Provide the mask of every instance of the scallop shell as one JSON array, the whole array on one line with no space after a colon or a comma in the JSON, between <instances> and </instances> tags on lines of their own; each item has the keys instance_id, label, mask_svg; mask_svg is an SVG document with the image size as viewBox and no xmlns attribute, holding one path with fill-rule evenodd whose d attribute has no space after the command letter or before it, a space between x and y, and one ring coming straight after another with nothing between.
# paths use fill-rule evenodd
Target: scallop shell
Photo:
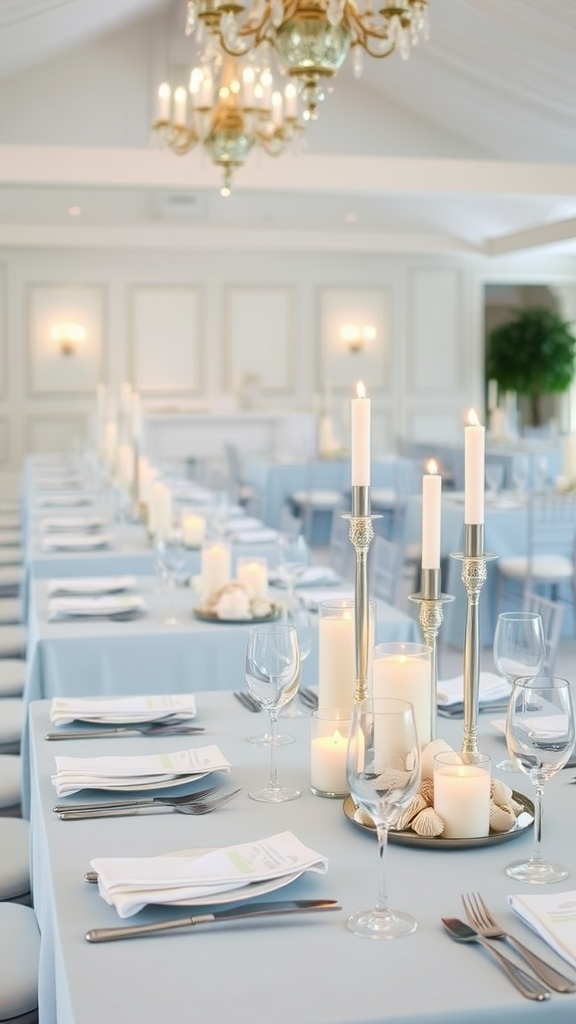
<instances>
[{"instance_id":1,"label":"scallop shell","mask_svg":"<svg viewBox=\"0 0 576 1024\"><path fill-rule=\"evenodd\" d=\"M442 739L436 739L427 744L421 751L421 771L422 779L432 779L434 768L434 756L439 753L452 751L452 748Z\"/></svg>"},{"instance_id":2,"label":"scallop shell","mask_svg":"<svg viewBox=\"0 0 576 1024\"><path fill-rule=\"evenodd\" d=\"M491 797L495 804L499 806L510 805L512 794L512 789L499 779L493 778L491 784Z\"/></svg>"},{"instance_id":3,"label":"scallop shell","mask_svg":"<svg viewBox=\"0 0 576 1024\"><path fill-rule=\"evenodd\" d=\"M424 799L426 806L433 806L433 779L422 779L419 789L419 794Z\"/></svg>"},{"instance_id":4,"label":"scallop shell","mask_svg":"<svg viewBox=\"0 0 576 1024\"><path fill-rule=\"evenodd\" d=\"M411 774L401 770L402 769L389 768L377 778L375 782L376 786L387 789L405 789L407 780L411 779Z\"/></svg>"},{"instance_id":5,"label":"scallop shell","mask_svg":"<svg viewBox=\"0 0 576 1024\"><path fill-rule=\"evenodd\" d=\"M490 813L489 822L491 831L500 833L510 830L514 825L516 818L515 814L511 806L507 805L498 805L491 799L490 808Z\"/></svg>"},{"instance_id":6,"label":"scallop shell","mask_svg":"<svg viewBox=\"0 0 576 1024\"><path fill-rule=\"evenodd\" d=\"M373 828L375 827L375 823L372 817L363 809L357 806L354 812L354 816L355 820L368 827Z\"/></svg>"},{"instance_id":7,"label":"scallop shell","mask_svg":"<svg viewBox=\"0 0 576 1024\"><path fill-rule=\"evenodd\" d=\"M444 823L433 807L427 807L416 815L411 824L411 828L419 835L423 837L436 837L442 834L444 830Z\"/></svg>"},{"instance_id":8,"label":"scallop shell","mask_svg":"<svg viewBox=\"0 0 576 1024\"><path fill-rule=\"evenodd\" d=\"M403 812L399 818L396 825L396 830L403 830L407 828L414 817L422 810L429 805L428 804L424 797L419 793L417 793L408 806Z\"/></svg>"}]
</instances>

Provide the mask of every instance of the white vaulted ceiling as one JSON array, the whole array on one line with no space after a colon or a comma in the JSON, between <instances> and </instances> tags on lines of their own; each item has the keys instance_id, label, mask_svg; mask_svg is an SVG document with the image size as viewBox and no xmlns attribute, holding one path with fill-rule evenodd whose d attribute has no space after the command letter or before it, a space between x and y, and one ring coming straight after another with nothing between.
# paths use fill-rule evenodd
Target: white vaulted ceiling
<instances>
[{"instance_id":1,"label":"white vaulted ceiling","mask_svg":"<svg viewBox=\"0 0 576 1024\"><path fill-rule=\"evenodd\" d=\"M224 202L218 194L220 175L200 152L181 158L148 147L154 92L168 62L190 60L183 31L185 0L0 0L0 244L23 244L41 237L45 244L65 244L68 232L90 244L107 244L119 230L158 244L185 244L190 236L235 237L237 245L250 245L256 233L265 233L271 245L322 246L376 250L503 253L537 249L576 252L576 0L430 0L431 37L404 62L396 55L380 61L366 57L361 82L356 82L348 65L340 72L315 124L309 126L304 152L275 159L255 154L236 176L234 196ZM82 214L72 226L67 210L71 204L82 206Z\"/></svg>"}]
</instances>

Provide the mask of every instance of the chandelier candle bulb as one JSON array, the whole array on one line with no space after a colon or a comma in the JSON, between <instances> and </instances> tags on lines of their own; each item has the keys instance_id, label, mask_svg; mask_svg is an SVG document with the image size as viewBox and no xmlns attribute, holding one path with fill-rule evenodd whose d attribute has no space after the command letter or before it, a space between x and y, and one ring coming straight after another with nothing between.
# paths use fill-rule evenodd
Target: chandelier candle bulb
<instances>
[{"instance_id":1,"label":"chandelier candle bulb","mask_svg":"<svg viewBox=\"0 0 576 1024\"><path fill-rule=\"evenodd\" d=\"M426 467L427 471L422 480L422 569L440 569L441 533L441 505L442 481L437 469L437 465L434 460L430 460Z\"/></svg>"},{"instance_id":2,"label":"chandelier candle bulb","mask_svg":"<svg viewBox=\"0 0 576 1024\"><path fill-rule=\"evenodd\" d=\"M324 708L313 712L311 718L311 791L318 796L334 798L344 798L348 792L346 760L351 719L350 709Z\"/></svg>"},{"instance_id":3,"label":"chandelier candle bulb","mask_svg":"<svg viewBox=\"0 0 576 1024\"><path fill-rule=\"evenodd\" d=\"M227 542L204 543L201 554L201 597L203 602L208 601L217 591L230 582L231 578L231 548Z\"/></svg>"},{"instance_id":4,"label":"chandelier candle bulb","mask_svg":"<svg viewBox=\"0 0 576 1024\"><path fill-rule=\"evenodd\" d=\"M268 563L266 558L239 558L237 565L237 578L239 583L243 585L252 598L259 600L266 600L268 596Z\"/></svg>"},{"instance_id":5,"label":"chandelier candle bulb","mask_svg":"<svg viewBox=\"0 0 576 1024\"><path fill-rule=\"evenodd\" d=\"M371 401L367 398L364 384L360 381L357 385L357 397L351 400L351 486L369 486L371 477L370 471L371 441Z\"/></svg>"},{"instance_id":6,"label":"chandelier candle bulb","mask_svg":"<svg viewBox=\"0 0 576 1024\"><path fill-rule=\"evenodd\" d=\"M186 90L182 87L178 87L174 93L174 122L177 127L185 127L186 123L187 105L187 95Z\"/></svg>"},{"instance_id":7,"label":"chandelier candle bulb","mask_svg":"<svg viewBox=\"0 0 576 1024\"><path fill-rule=\"evenodd\" d=\"M170 111L171 91L170 86L166 83L162 83L159 88L158 93L158 120L164 124L169 122L170 118Z\"/></svg>"},{"instance_id":8,"label":"chandelier candle bulb","mask_svg":"<svg viewBox=\"0 0 576 1024\"><path fill-rule=\"evenodd\" d=\"M444 823L442 838L455 839L465 839L485 836L489 835L490 793L491 783L490 758L483 754L471 755L469 759L464 755L449 751L436 754L434 760L434 808Z\"/></svg>"},{"instance_id":9,"label":"chandelier candle bulb","mask_svg":"<svg viewBox=\"0 0 576 1024\"><path fill-rule=\"evenodd\" d=\"M485 464L485 427L480 425L475 411L471 409L469 413L468 422L465 428L465 509L464 522L468 525L480 525L484 523Z\"/></svg>"},{"instance_id":10,"label":"chandelier candle bulb","mask_svg":"<svg viewBox=\"0 0 576 1024\"><path fill-rule=\"evenodd\" d=\"M182 526L184 545L191 548L200 547L204 541L206 530L206 521L204 517L194 514L184 514L182 518Z\"/></svg>"},{"instance_id":11,"label":"chandelier candle bulb","mask_svg":"<svg viewBox=\"0 0 576 1024\"><path fill-rule=\"evenodd\" d=\"M421 749L431 740L431 706L432 696L431 647L422 644L397 642L381 644L375 647L373 665L373 698L393 698L407 701L413 705L419 745Z\"/></svg>"}]
</instances>

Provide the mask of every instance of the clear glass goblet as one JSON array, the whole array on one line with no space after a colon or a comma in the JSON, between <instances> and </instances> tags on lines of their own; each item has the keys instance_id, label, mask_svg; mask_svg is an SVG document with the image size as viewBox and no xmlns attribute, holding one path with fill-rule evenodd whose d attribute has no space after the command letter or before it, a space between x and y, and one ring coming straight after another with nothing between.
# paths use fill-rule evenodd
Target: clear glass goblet
<instances>
[{"instance_id":1,"label":"clear glass goblet","mask_svg":"<svg viewBox=\"0 0 576 1024\"><path fill-rule=\"evenodd\" d=\"M176 576L184 567L186 555L182 531L177 528L164 535L158 535L155 539L155 561L166 584L167 602L168 606L167 613L164 623L169 625L178 624L178 619L174 610L174 593Z\"/></svg>"},{"instance_id":2,"label":"clear glass goblet","mask_svg":"<svg viewBox=\"0 0 576 1024\"><path fill-rule=\"evenodd\" d=\"M282 533L279 537L277 545L277 571L280 578L285 584L288 590L286 604L289 605L293 603L295 595L294 591L298 580L303 574L310 562L310 553L305 538L300 534Z\"/></svg>"},{"instance_id":3,"label":"clear glass goblet","mask_svg":"<svg viewBox=\"0 0 576 1024\"><path fill-rule=\"evenodd\" d=\"M501 613L498 618L493 643L493 654L495 665L499 673L507 679L512 686L518 677L536 676L542 671L546 658L546 641L541 616L537 613L516 611ZM502 771L518 771L519 767L510 759L504 759L495 766Z\"/></svg>"},{"instance_id":4,"label":"clear glass goblet","mask_svg":"<svg viewBox=\"0 0 576 1024\"><path fill-rule=\"evenodd\" d=\"M380 874L377 900L374 909L355 912L348 920L346 925L354 934L371 939L394 939L413 932L417 927L417 921L407 913L390 909L387 894L386 869L386 854L389 828L396 823L401 811L411 800L417 791L420 780L420 756L413 707L410 703L392 698L367 698L355 704L351 725L347 756L347 773L348 785L354 802L374 820L378 837Z\"/></svg>"},{"instance_id":5,"label":"clear glass goblet","mask_svg":"<svg viewBox=\"0 0 576 1024\"><path fill-rule=\"evenodd\" d=\"M246 680L249 692L256 702L268 712L270 721L270 777L266 786L250 791L249 796L256 801L276 803L292 800L300 796L299 790L281 786L278 782L276 759L277 744L276 740L277 720L280 709L295 695L299 684L301 669L297 635L295 626L284 623L269 623L252 627L249 633L246 652Z\"/></svg>"},{"instance_id":6,"label":"clear glass goblet","mask_svg":"<svg viewBox=\"0 0 576 1024\"><path fill-rule=\"evenodd\" d=\"M301 663L309 656L312 646L312 626L309 612L305 605L298 597L294 597L293 601L285 606L281 620L295 627L297 635ZM296 693L292 699L280 712L282 718L296 718L304 716L298 705Z\"/></svg>"},{"instance_id":7,"label":"clear glass goblet","mask_svg":"<svg viewBox=\"0 0 576 1024\"><path fill-rule=\"evenodd\" d=\"M574 747L575 739L574 715L570 686L567 680L558 677L537 676L516 679L507 713L506 736L509 751L521 770L529 777L536 789L534 834L535 840L532 854L528 861L515 861L506 868L506 873L515 880L540 884L561 881L569 875L568 868L544 859L541 848L543 785L566 764Z\"/></svg>"}]
</instances>

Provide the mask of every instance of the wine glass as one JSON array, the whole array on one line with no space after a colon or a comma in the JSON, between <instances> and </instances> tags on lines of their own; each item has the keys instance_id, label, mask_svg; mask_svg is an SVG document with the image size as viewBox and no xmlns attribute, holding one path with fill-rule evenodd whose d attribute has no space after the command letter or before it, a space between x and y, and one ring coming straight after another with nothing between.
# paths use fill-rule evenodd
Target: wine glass
<instances>
[{"instance_id":1,"label":"wine glass","mask_svg":"<svg viewBox=\"0 0 576 1024\"><path fill-rule=\"evenodd\" d=\"M348 919L347 926L355 935L375 939L393 939L412 932L418 927L415 919L403 912L389 909L385 869L388 831L397 821L401 811L411 800L417 791L420 780L420 757L413 706L408 702L392 698L367 698L355 704L350 732L347 756L347 776L349 789L355 803L375 821L379 847L380 877L376 906L370 910L358 911Z\"/></svg>"},{"instance_id":2,"label":"wine glass","mask_svg":"<svg viewBox=\"0 0 576 1024\"><path fill-rule=\"evenodd\" d=\"M537 612L503 612L498 616L493 645L493 655L496 668L512 685L518 677L537 676L543 669L546 658L546 643L541 616ZM505 759L495 766L502 771L515 771L519 768L511 759Z\"/></svg>"},{"instance_id":3,"label":"wine glass","mask_svg":"<svg viewBox=\"0 0 576 1024\"><path fill-rule=\"evenodd\" d=\"M569 872L564 866L543 859L541 848L542 808L543 787L546 781L564 767L574 747L575 739L574 715L569 682L565 679L549 676L537 676L516 679L507 714L506 739L511 756L515 758L521 770L526 773L536 788L535 815L535 840L532 854L528 861L515 861L506 868L506 873L516 880L541 884L560 881L568 877Z\"/></svg>"},{"instance_id":4,"label":"wine glass","mask_svg":"<svg viewBox=\"0 0 576 1024\"><path fill-rule=\"evenodd\" d=\"M310 553L305 538L300 534L292 534L284 533L279 536L277 547L277 573L288 589L286 604L291 605L294 600L296 583L303 574L310 561Z\"/></svg>"},{"instance_id":5,"label":"wine glass","mask_svg":"<svg viewBox=\"0 0 576 1024\"><path fill-rule=\"evenodd\" d=\"M276 738L278 712L295 694L299 685L301 668L296 627L285 623L270 623L251 627L249 634L246 652L246 680L250 694L261 707L268 711L270 722L270 775L268 785L250 792L249 796L255 800L274 803L289 801L300 797L300 791L278 785L276 758L277 743Z\"/></svg>"},{"instance_id":6,"label":"wine glass","mask_svg":"<svg viewBox=\"0 0 576 1024\"><path fill-rule=\"evenodd\" d=\"M282 621L292 624L296 630L301 663L309 656L312 646L312 627L310 614L304 602L295 597L291 604L286 604L282 616ZM298 706L296 699L297 692L287 705L280 712L282 718L295 718L302 717L303 713Z\"/></svg>"},{"instance_id":7,"label":"wine glass","mask_svg":"<svg viewBox=\"0 0 576 1024\"><path fill-rule=\"evenodd\" d=\"M497 496L503 485L504 479L504 467L502 463L486 461L485 470L485 479L489 495L492 500L496 500Z\"/></svg>"},{"instance_id":8,"label":"wine glass","mask_svg":"<svg viewBox=\"0 0 576 1024\"><path fill-rule=\"evenodd\" d=\"M179 623L174 611L173 600L176 574L184 567L186 555L182 530L178 528L172 530L166 534L158 534L155 539L155 557L156 563L166 584L167 601L168 605L167 616L164 620L165 624L173 625Z\"/></svg>"}]
</instances>

